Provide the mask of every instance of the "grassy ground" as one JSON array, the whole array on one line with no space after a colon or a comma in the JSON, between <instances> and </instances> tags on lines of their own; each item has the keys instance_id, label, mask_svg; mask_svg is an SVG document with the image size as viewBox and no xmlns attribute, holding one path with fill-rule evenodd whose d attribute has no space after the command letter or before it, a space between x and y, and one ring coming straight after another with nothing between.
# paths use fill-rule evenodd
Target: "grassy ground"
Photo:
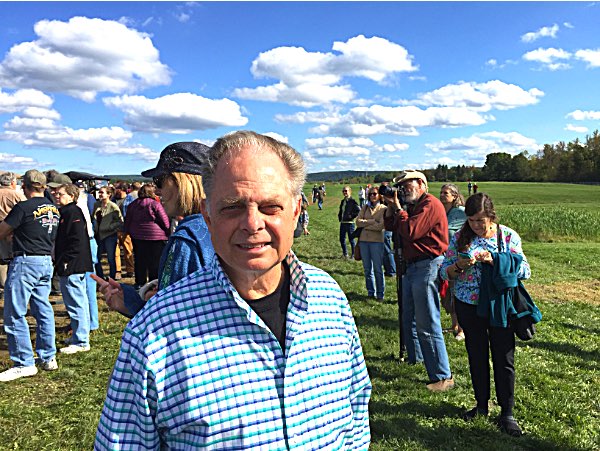
<instances>
[{"instance_id":1,"label":"grassy ground","mask_svg":"<svg viewBox=\"0 0 600 451\"><path fill-rule=\"evenodd\" d=\"M516 356L517 383L515 412L527 435L516 440L499 433L489 420L464 423L457 415L474 404L464 344L447 335L446 341L452 369L457 381L457 389L441 394L432 394L425 389L426 373L422 366L411 366L397 361L398 345L397 312L394 281L388 277L385 302L367 300L360 262L342 260L338 240L337 208L341 193L340 186L329 185L324 211L309 206L311 236L298 238L294 248L300 258L325 269L339 282L350 300L359 330L374 389L370 407L373 450L563 449L567 450L600 449L600 277L600 238L580 236L574 241L571 231L550 225L542 215L532 225L542 231L545 238L525 240L524 249L532 265L533 275L527 286L545 315L534 341L518 344ZM58 357L59 371L0 385L0 449L53 450L91 449L109 375L118 350L124 319L101 309L101 328L92 335L92 349L89 353ZM588 213L586 227L598 229L600 187L550 184L546 185L482 183L480 189L490 193L496 201L498 212L504 217L508 208L535 208L564 210L566 206ZM531 234L525 221L521 226L512 224L524 237ZM0 354L0 371L10 366L9 360ZM492 416L499 410L494 401L490 404ZM444 328L450 325L450 318L443 313ZM440 184L433 184L430 191L437 195ZM66 336L58 334L57 343Z\"/></svg>"}]
</instances>

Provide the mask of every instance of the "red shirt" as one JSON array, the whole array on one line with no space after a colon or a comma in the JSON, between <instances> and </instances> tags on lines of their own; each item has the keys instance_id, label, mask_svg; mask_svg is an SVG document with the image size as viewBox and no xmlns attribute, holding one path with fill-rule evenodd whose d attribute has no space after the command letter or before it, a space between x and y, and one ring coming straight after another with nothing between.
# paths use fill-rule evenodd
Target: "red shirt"
<instances>
[{"instance_id":1,"label":"red shirt","mask_svg":"<svg viewBox=\"0 0 600 451\"><path fill-rule=\"evenodd\" d=\"M409 261L427 256L434 257L442 255L448 247L448 224L445 210L441 201L431 194L427 193L420 198L417 203L408 207L408 212L400 211L393 216L384 216L385 229L398 232L402 239L403 258Z\"/></svg>"}]
</instances>

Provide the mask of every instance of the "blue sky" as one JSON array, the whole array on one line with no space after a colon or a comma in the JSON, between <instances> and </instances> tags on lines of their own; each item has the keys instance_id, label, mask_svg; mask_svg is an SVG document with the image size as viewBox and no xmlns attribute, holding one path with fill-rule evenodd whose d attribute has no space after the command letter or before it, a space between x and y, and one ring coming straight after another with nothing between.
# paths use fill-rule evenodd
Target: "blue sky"
<instances>
[{"instance_id":1,"label":"blue sky","mask_svg":"<svg viewBox=\"0 0 600 451\"><path fill-rule=\"evenodd\" d=\"M196 140L210 145L217 137L237 129L251 129L288 142L304 156L310 172L347 169L392 170L462 164L482 166L488 152L536 153L543 144L582 139L600 127L600 2L192 2L1 2L0 77L0 169L23 172L29 168L91 171L99 174L138 173L154 165L162 148L171 142Z\"/></svg>"}]
</instances>

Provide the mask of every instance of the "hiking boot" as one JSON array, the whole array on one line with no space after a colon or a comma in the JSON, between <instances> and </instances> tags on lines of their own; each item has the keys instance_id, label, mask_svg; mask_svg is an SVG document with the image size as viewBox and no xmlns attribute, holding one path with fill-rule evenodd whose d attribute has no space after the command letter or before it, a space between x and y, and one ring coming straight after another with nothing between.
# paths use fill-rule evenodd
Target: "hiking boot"
<instances>
[{"instance_id":1,"label":"hiking boot","mask_svg":"<svg viewBox=\"0 0 600 451\"><path fill-rule=\"evenodd\" d=\"M68 346L60 349L59 352L63 353L64 354L74 354L80 352L86 352L90 350L90 346L89 345L83 346L72 344Z\"/></svg>"},{"instance_id":2,"label":"hiking boot","mask_svg":"<svg viewBox=\"0 0 600 451\"><path fill-rule=\"evenodd\" d=\"M55 357L52 357L51 359L47 361L42 361L40 358L37 363L40 368L46 371L53 371L58 370L58 365Z\"/></svg>"},{"instance_id":3,"label":"hiking boot","mask_svg":"<svg viewBox=\"0 0 600 451\"><path fill-rule=\"evenodd\" d=\"M24 377L28 377L36 375L38 371L35 365L30 366L25 366L13 367L7 370L0 373L0 382L7 382L15 380Z\"/></svg>"},{"instance_id":4,"label":"hiking boot","mask_svg":"<svg viewBox=\"0 0 600 451\"><path fill-rule=\"evenodd\" d=\"M465 421L471 421L475 419L477 417L487 417L488 413L487 409L484 409L476 407L472 409L461 414L461 418Z\"/></svg>"},{"instance_id":5,"label":"hiking boot","mask_svg":"<svg viewBox=\"0 0 600 451\"><path fill-rule=\"evenodd\" d=\"M515 419L511 416L500 416L496 421L497 426L499 427L500 431L509 435L513 437L520 437L524 434Z\"/></svg>"},{"instance_id":6,"label":"hiking boot","mask_svg":"<svg viewBox=\"0 0 600 451\"><path fill-rule=\"evenodd\" d=\"M454 388L454 380L452 376L450 377L452 378L440 380L436 382L432 382L426 385L427 389L433 392L443 392L448 390Z\"/></svg>"}]
</instances>

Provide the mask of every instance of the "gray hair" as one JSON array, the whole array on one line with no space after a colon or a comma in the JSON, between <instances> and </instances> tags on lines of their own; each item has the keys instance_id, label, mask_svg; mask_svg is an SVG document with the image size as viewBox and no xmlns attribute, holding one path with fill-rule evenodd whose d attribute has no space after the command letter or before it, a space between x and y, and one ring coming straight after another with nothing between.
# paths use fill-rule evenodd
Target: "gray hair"
<instances>
[{"instance_id":1,"label":"gray hair","mask_svg":"<svg viewBox=\"0 0 600 451\"><path fill-rule=\"evenodd\" d=\"M301 156L295 149L288 145L268 136L259 134L255 132L242 130L230 133L218 139L213 146L209 148L204 157L202 168L202 175L203 185L207 199L210 199L215 183L214 177L218 163L224 157L229 157L246 147L252 147L255 151L268 150L272 152L280 158L289 173L288 190L294 196L300 196L303 187L306 179L306 170L304 162Z\"/></svg>"},{"instance_id":2,"label":"gray hair","mask_svg":"<svg viewBox=\"0 0 600 451\"><path fill-rule=\"evenodd\" d=\"M463 195L461 194L457 185L451 183L445 184L443 184L439 191L445 190L443 189L448 189L455 198L452 204L453 209L454 208L459 206L463 206L465 205L465 201Z\"/></svg>"},{"instance_id":3,"label":"gray hair","mask_svg":"<svg viewBox=\"0 0 600 451\"><path fill-rule=\"evenodd\" d=\"M1 174L0 175L0 185L3 186L10 186L17 178L16 174L12 172L5 172Z\"/></svg>"}]
</instances>

